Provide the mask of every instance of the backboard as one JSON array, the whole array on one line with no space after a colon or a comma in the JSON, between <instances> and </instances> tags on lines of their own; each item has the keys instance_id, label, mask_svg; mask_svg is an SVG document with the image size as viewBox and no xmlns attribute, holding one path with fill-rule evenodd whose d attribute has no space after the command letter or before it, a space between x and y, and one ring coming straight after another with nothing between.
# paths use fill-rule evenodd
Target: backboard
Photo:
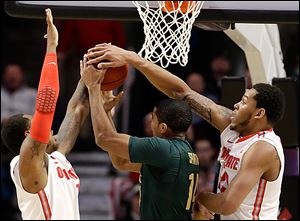
<instances>
[{"instance_id":1,"label":"backboard","mask_svg":"<svg viewBox=\"0 0 300 221\"><path fill-rule=\"evenodd\" d=\"M11 16L25 18L44 18L44 13L43 9L47 7L51 8L57 19L101 19L135 21L139 21L140 18L136 9L132 2L133 1L5 1L5 11ZM277 23L275 24L284 23L295 24L299 23L299 1L205 1L203 8L199 16L197 17L196 22L235 23ZM157 8L157 1L149 1L152 7Z\"/></svg>"}]
</instances>

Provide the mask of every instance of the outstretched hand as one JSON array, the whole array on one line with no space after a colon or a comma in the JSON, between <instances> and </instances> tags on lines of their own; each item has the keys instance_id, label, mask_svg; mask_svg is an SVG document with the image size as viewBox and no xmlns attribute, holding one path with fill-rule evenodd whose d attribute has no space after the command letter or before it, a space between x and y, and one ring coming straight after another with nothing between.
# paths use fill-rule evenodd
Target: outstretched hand
<instances>
[{"instance_id":1,"label":"outstretched hand","mask_svg":"<svg viewBox=\"0 0 300 221\"><path fill-rule=\"evenodd\" d=\"M51 9L47 8L48 9L45 9L46 14L47 30L47 34L43 37L46 38L47 38L47 48L48 52L56 52L54 51L48 51L51 50L56 50L56 48L58 44L58 32L54 24L53 23L53 19Z\"/></svg>"},{"instance_id":2,"label":"outstretched hand","mask_svg":"<svg viewBox=\"0 0 300 221\"><path fill-rule=\"evenodd\" d=\"M124 93L123 91L119 92L115 97L112 92L113 91L102 91L103 103L104 101L103 106L106 112L108 112L112 110L116 105L118 105L122 98Z\"/></svg>"},{"instance_id":3,"label":"outstretched hand","mask_svg":"<svg viewBox=\"0 0 300 221\"><path fill-rule=\"evenodd\" d=\"M99 44L92 48L88 50L87 56L88 60L87 64L98 64L97 67L100 68L104 68L119 67L123 66L127 64L126 57L126 53L130 52L110 44L104 43L103 44Z\"/></svg>"},{"instance_id":4,"label":"outstretched hand","mask_svg":"<svg viewBox=\"0 0 300 221\"><path fill-rule=\"evenodd\" d=\"M101 84L103 80L107 69L97 69L92 65L88 65L87 63L87 59L86 54L83 59L83 61L80 61L80 73L83 81L87 88L89 88L95 86L99 86L100 90L101 88Z\"/></svg>"}]
</instances>

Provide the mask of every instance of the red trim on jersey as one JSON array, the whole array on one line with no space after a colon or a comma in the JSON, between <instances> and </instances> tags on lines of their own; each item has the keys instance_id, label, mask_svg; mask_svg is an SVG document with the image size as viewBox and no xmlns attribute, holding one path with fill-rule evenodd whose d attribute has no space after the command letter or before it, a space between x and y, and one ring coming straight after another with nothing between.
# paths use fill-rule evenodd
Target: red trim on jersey
<instances>
[{"instance_id":1,"label":"red trim on jersey","mask_svg":"<svg viewBox=\"0 0 300 221\"><path fill-rule=\"evenodd\" d=\"M50 220L52 216L51 210L49 204L47 196L44 190L42 190L38 192L38 194L42 207L44 215L46 220Z\"/></svg>"},{"instance_id":2,"label":"red trim on jersey","mask_svg":"<svg viewBox=\"0 0 300 221\"><path fill-rule=\"evenodd\" d=\"M266 135L264 134L268 131L269 132L274 130L271 128L269 129L264 131L260 131L254 134L252 134L242 137L239 138L236 143L238 143L246 140L256 135L258 135L260 137L262 135Z\"/></svg>"},{"instance_id":3,"label":"red trim on jersey","mask_svg":"<svg viewBox=\"0 0 300 221\"><path fill-rule=\"evenodd\" d=\"M242 137L239 138L236 143L238 143L246 140L256 135L257 133L256 134L252 134Z\"/></svg>"},{"instance_id":4,"label":"red trim on jersey","mask_svg":"<svg viewBox=\"0 0 300 221\"><path fill-rule=\"evenodd\" d=\"M259 184L258 188L254 205L254 208L252 212L252 219L254 220L258 220L259 218L259 214L261 210L261 203L262 205L264 195L267 182L266 180L261 178Z\"/></svg>"}]
</instances>

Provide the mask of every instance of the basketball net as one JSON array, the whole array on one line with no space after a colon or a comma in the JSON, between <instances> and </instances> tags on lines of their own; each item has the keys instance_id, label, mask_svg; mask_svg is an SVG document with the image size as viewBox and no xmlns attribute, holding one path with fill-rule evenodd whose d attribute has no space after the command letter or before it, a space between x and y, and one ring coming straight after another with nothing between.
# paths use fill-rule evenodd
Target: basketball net
<instances>
[{"instance_id":1,"label":"basketball net","mask_svg":"<svg viewBox=\"0 0 300 221\"><path fill-rule=\"evenodd\" d=\"M160 62L161 66L165 69L170 63L173 64L180 63L181 66L185 66L188 61L188 53L190 49L189 41L190 39L192 27L196 17L198 16L203 5L204 1L157 1L158 5L158 8L151 7L149 4L153 5L153 1L132 1L137 8L139 14L144 24L145 41L142 48L139 52L139 55L149 60L154 63Z\"/></svg>"}]
</instances>

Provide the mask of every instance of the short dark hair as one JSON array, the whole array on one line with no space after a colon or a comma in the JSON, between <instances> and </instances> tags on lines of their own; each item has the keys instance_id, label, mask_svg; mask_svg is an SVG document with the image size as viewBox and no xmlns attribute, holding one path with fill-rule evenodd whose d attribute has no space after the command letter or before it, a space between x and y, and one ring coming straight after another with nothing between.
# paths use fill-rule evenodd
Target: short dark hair
<instances>
[{"instance_id":1,"label":"short dark hair","mask_svg":"<svg viewBox=\"0 0 300 221\"><path fill-rule=\"evenodd\" d=\"M25 138L25 132L30 129L29 126L29 120L30 119L22 117L25 115L21 114L17 114L12 116L6 120L3 124L1 128L1 137L4 144L13 154L17 155L19 154L21 145Z\"/></svg>"},{"instance_id":2,"label":"short dark hair","mask_svg":"<svg viewBox=\"0 0 300 221\"><path fill-rule=\"evenodd\" d=\"M257 104L257 108L264 108L266 112L267 119L270 124L274 126L278 121L282 119L285 109L285 98L283 93L278 87L271 85L263 83L258 83L253 86L253 87L257 92L258 93L254 96L254 100L255 98Z\"/></svg>"},{"instance_id":3,"label":"short dark hair","mask_svg":"<svg viewBox=\"0 0 300 221\"><path fill-rule=\"evenodd\" d=\"M166 123L168 127L170 127L173 132L175 133L182 132L186 132L191 124L192 120L192 112L190 106L185 102L181 100L166 99L161 101L156 105L156 109L155 113L160 123Z\"/></svg>"}]
</instances>

